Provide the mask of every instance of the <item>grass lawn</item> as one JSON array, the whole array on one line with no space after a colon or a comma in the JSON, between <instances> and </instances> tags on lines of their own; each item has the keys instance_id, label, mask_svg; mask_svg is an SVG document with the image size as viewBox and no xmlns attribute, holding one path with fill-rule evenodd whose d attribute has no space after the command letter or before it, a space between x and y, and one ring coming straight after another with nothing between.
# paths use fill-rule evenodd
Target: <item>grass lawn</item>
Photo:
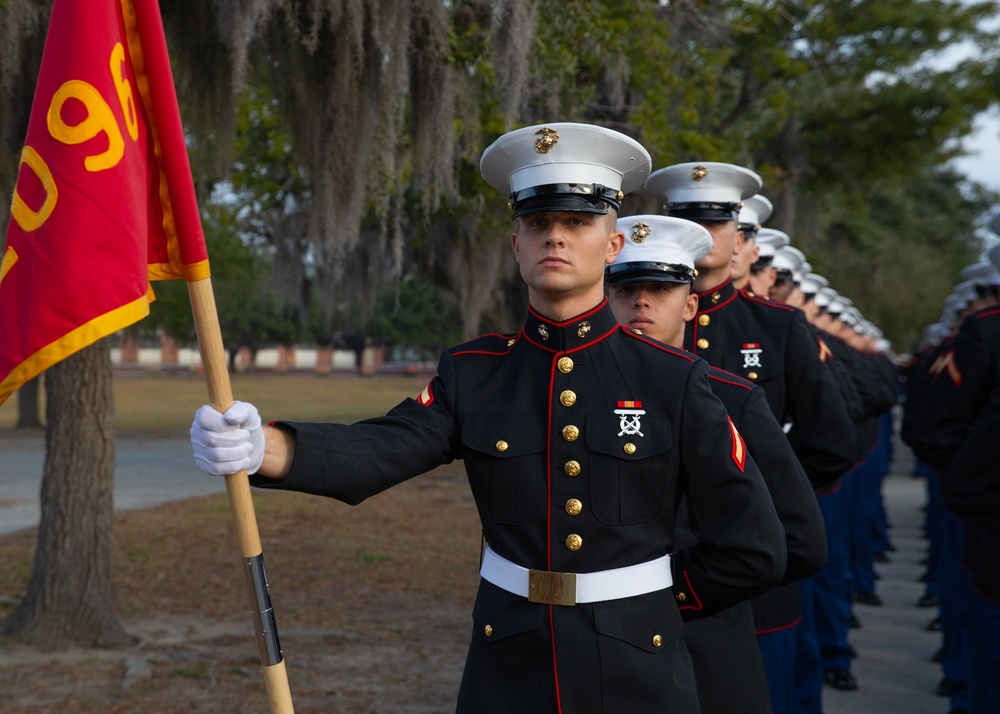
<instances>
[{"instance_id":1,"label":"grass lawn","mask_svg":"<svg viewBox=\"0 0 1000 714\"><path fill-rule=\"evenodd\" d=\"M364 377L335 375L257 373L252 375L240 374L232 376L232 389L236 399L253 403L259 410L264 421L276 419L350 422L382 414L406 397L416 397L426 384L425 377ZM192 375L148 375L117 375L114 380L117 430L119 434L172 437L183 437L190 425L195 410L208 399L205 378ZM15 393L0 408L0 431L12 428L17 420L18 399ZM43 396L42 413L45 408Z\"/></svg>"},{"instance_id":2,"label":"grass lawn","mask_svg":"<svg viewBox=\"0 0 1000 714\"><path fill-rule=\"evenodd\" d=\"M461 461L412 479L353 508L328 498L257 490L253 495L274 606L296 711L300 714L420 714L453 711L469 636L470 612L478 581L481 530ZM0 639L0 709L4 714L174 712L239 713L268 711L231 513L225 495L213 495L142 510L119 511L114 516L113 588L116 612L137 644L117 649L75 648L51 654L13 641ZM233 391L237 398L256 403L265 420L276 418L352 421L379 414L424 389L425 377L374 377L260 374L234 376ZM194 410L206 400L205 382L194 376L121 376L114 378L118 434L185 439ZM37 528L0 537L0 622L11 614L27 590L37 543ZM15 440L16 397L0 408L0 435Z\"/></svg>"}]
</instances>

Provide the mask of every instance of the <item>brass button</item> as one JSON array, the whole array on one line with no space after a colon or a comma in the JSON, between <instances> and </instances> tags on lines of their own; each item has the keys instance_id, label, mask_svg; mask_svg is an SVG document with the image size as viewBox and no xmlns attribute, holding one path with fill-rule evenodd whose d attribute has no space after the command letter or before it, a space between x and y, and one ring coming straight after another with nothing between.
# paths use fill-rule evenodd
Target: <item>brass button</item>
<instances>
[{"instance_id":1,"label":"brass button","mask_svg":"<svg viewBox=\"0 0 1000 714\"><path fill-rule=\"evenodd\" d=\"M663 643L663 639L661 635L657 634L652 637L652 645L657 648L661 647Z\"/></svg>"},{"instance_id":2,"label":"brass button","mask_svg":"<svg viewBox=\"0 0 1000 714\"><path fill-rule=\"evenodd\" d=\"M496 449L501 452L505 452L509 447L508 443L503 440L499 440L496 444Z\"/></svg>"},{"instance_id":3,"label":"brass button","mask_svg":"<svg viewBox=\"0 0 1000 714\"><path fill-rule=\"evenodd\" d=\"M625 453L631 455L635 453L637 448L634 443L629 442L624 445L623 449Z\"/></svg>"},{"instance_id":4,"label":"brass button","mask_svg":"<svg viewBox=\"0 0 1000 714\"><path fill-rule=\"evenodd\" d=\"M484 634L488 637L490 637L493 633L493 628L488 623L484 628Z\"/></svg>"},{"instance_id":5,"label":"brass button","mask_svg":"<svg viewBox=\"0 0 1000 714\"><path fill-rule=\"evenodd\" d=\"M582 511L582 502L579 500L574 498L568 500L565 505L565 509L568 514L572 516L578 516Z\"/></svg>"},{"instance_id":6,"label":"brass button","mask_svg":"<svg viewBox=\"0 0 1000 714\"><path fill-rule=\"evenodd\" d=\"M564 406L568 407L574 405L577 399L576 395L572 390L566 390L561 393L559 397L560 403Z\"/></svg>"},{"instance_id":7,"label":"brass button","mask_svg":"<svg viewBox=\"0 0 1000 714\"><path fill-rule=\"evenodd\" d=\"M572 551L578 551L582 546L583 541L582 537L576 534L571 534L566 538L565 543L567 548Z\"/></svg>"},{"instance_id":8,"label":"brass button","mask_svg":"<svg viewBox=\"0 0 1000 714\"><path fill-rule=\"evenodd\" d=\"M697 347L700 349L708 349L710 342L706 339L702 338L697 341Z\"/></svg>"},{"instance_id":9,"label":"brass button","mask_svg":"<svg viewBox=\"0 0 1000 714\"><path fill-rule=\"evenodd\" d=\"M711 316L704 314L699 317L699 323L701 326L705 326L709 325L711 321Z\"/></svg>"},{"instance_id":10,"label":"brass button","mask_svg":"<svg viewBox=\"0 0 1000 714\"><path fill-rule=\"evenodd\" d=\"M562 429L562 437L567 441L572 442L578 439L580 432L577 426L572 425L568 425Z\"/></svg>"},{"instance_id":11,"label":"brass button","mask_svg":"<svg viewBox=\"0 0 1000 714\"><path fill-rule=\"evenodd\" d=\"M572 371L574 367L574 363L572 359L564 356L558 360L557 367L561 373L568 373Z\"/></svg>"},{"instance_id":12,"label":"brass button","mask_svg":"<svg viewBox=\"0 0 1000 714\"><path fill-rule=\"evenodd\" d=\"M675 596L677 601L682 602L686 601L686 594L683 592L678 592Z\"/></svg>"},{"instance_id":13,"label":"brass button","mask_svg":"<svg viewBox=\"0 0 1000 714\"><path fill-rule=\"evenodd\" d=\"M571 477L575 477L579 475L581 471L581 467L580 463L574 460L566 462L564 466L564 471L567 475Z\"/></svg>"},{"instance_id":14,"label":"brass button","mask_svg":"<svg viewBox=\"0 0 1000 714\"><path fill-rule=\"evenodd\" d=\"M748 378L752 380L756 380L758 378L758 374L755 372L749 372L747 376L748 376Z\"/></svg>"}]
</instances>

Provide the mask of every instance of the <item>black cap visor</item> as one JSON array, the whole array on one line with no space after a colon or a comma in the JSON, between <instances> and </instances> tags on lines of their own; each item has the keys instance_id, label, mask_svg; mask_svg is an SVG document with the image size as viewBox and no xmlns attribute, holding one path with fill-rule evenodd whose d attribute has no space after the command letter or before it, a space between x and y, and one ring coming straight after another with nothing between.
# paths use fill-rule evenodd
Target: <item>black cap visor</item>
<instances>
[{"instance_id":1,"label":"black cap visor","mask_svg":"<svg viewBox=\"0 0 1000 714\"><path fill-rule=\"evenodd\" d=\"M605 284L610 286L641 282L666 282L682 284L693 284L693 271L685 265L650 262L631 262L607 266L605 270Z\"/></svg>"},{"instance_id":2,"label":"black cap visor","mask_svg":"<svg viewBox=\"0 0 1000 714\"><path fill-rule=\"evenodd\" d=\"M736 203L694 202L687 203L668 203L668 215L675 217L698 221L723 221L738 220L740 204Z\"/></svg>"},{"instance_id":3,"label":"black cap visor","mask_svg":"<svg viewBox=\"0 0 1000 714\"><path fill-rule=\"evenodd\" d=\"M509 195L509 200L513 213L511 219L530 214L544 212L584 212L607 215L613 207L617 212L620 208L620 191L597 184L550 184L530 187Z\"/></svg>"}]
</instances>

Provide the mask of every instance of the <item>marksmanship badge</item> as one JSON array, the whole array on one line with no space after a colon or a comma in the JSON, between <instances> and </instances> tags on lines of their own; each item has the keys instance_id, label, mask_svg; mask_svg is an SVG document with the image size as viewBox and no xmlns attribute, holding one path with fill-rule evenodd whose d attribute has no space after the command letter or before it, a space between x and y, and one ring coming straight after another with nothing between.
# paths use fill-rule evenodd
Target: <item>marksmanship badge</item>
<instances>
[{"instance_id":1,"label":"marksmanship badge","mask_svg":"<svg viewBox=\"0 0 1000 714\"><path fill-rule=\"evenodd\" d=\"M642 401L620 400L617 403L618 408L614 410L615 414L619 415L621 430L617 436L628 435L633 435L644 436L640 429L640 417L647 412L641 409Z\"/></svg>"},{"instance_id":2,"label":"marksmanship badge","mask_svg":"<svg viewBox=\"0 0 1000 714\"><path fill-rule=\"evenodd\" d=\"M759 343L744 343L741 350L740 350L744 357L744 361L743 368L758 367L762 366L760 359L762 351Z\"/></svg>"}]
</instances>

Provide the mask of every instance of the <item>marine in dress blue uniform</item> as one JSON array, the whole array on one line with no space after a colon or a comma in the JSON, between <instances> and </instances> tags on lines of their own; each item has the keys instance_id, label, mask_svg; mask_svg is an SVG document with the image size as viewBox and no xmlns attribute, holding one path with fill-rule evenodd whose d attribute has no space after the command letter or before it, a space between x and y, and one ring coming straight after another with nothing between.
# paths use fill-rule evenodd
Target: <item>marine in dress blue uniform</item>
<instances>
[{"instance_id":1,"label":"marine in dress blue uniform","mask_svg":"<svg viewBox=\"0 0 1000 714\"><path fill-rule=\"evenodd\" d=\"M992 285L992 296L986 291L979 293L980 302L993 302L966 316L952 345L943 351L931 369L914 432L915 451L941 474L941 497L955 515L963 520L967 528L963 562L972 575L968 604L969 690L965 701L971 714L983 714L1000 710L1000 558L1000 472L997 468L994 442L1000 430L1000 308L997 303L1000 291ZM1000 270L1000 248L994 247L990 253L991 260ZM999 216L993 220L1000 235Z\"/></svg>"},{"instance_id":2,"label":"marine in dress blue uniform","mask_svg":"<svg viewBox=\"0 0 1000 714\"><path fill-rule=\"evenodd\" d=\"M970 673L972 663L969 637L968 616L971 597L971 577L973 556L968 546L976 540L967 539L967 523L948 507L942 497L942 490L949 462L953 456L954 442L942 450L937 445L950 443L954 436L937 429L934 422L926 420L926 414L942 408L940 395L931 394L941 388L938 379L961 379L954 355L954 344L959 328L970 308L969 301L976 295L967 293L960 283L945 300L940 323L947 326L945 334L927 371L918 401L907 410L910 421L908 433L914 453L930 468L929 486L936 483L933 493L939 505L940 523L931 536L939 538L937 574L941 584L939 617L928 625L928 629L942 630L943 640L939 659L943 676L937 690L939 695L949 697L953 713L968 712ZM951 407L946 405L945 412L952 416Z\"/></svg>"},{"instance_id":3,"label":"marine in dress blue uniform","mask_svg":"<svg viewBox=\"0 0 1000 714\"><path fill-rule=\"evenodd\" d=\"M712 230L718 255L711 253L699 263L697 316L687 326L684 347L716 366L761 386L775 417L788 431L790 442L814 489L830 487L851 467L854 455L854 434L846 408L801 312L736 289L731 280L730 255L741 243L739 232L731 244L727 234L738 226L740 203L760 192L762 185L759 175L743 167L713 162L692 162L659 169L646 182L647 191L665 198L669 215L694 220ZM770 684L772 704L776 712L791 711L793 706L792 681L795 659L795 628L801 617L799 584L791 583L754 600L755 621ZM758 231L758 243L767 229Z\"/></svg>"},{"instance_id":4,"label":"marine in dress blue uniform","mask_svg":"<svg viewBox=\"0 0 1000 714\"><path fill-rule=\"evenodd\" d=\"M845 476L840 487L819 493L819 497L826 524L830 551L828 564L813 580L814 612L824 680L837 690L852 691L859 687L850 667L855 653L848 639L853 622L851 596L863 581L867 592L874 598L874 576L869 535L869 519L874 507L868 507L867 498L881 497L879 480L874 494L865 491L865 474L874 475L873 466L866 463L867 452L875 448L878 437L877 415L892 406L895 396L891 378L882 368L864 364L860 353L842 338L849 333L840 317L852 302L827 286L829 282L819 276L813 276L810 299L802 304L811 323L821 331L823 342L833 356L828 363L833 365L857 430L858 462ZM808 711L819 711L815 695L805 699ZM875 381L881 374L885 381Z\"/></svg>"},{"instance_id":5,"label":"marine in dress blue uniform","mask_svg":"<svg viewBox=\"0 0 1000 714\"><path fill-rule=\"evenodd\" d=\"M758 230L755 240L758 258L751 266L749 279L746 285L736 282L734 275L734 285L740 290L746 290L759 296L767 297L777 278L777 271L773 264L777 250L790 244L790 237L782 231L764 226Z\"/></svg>"},{"instance_id":6,"label":"marine in dress blue uniform","mask_svg":"<svg viewBox=\"0 0 1000 714\"><path fill-rule=\"evenodd\" d=\"M743 236L743 247L732 257L732 280L737 289L744 289L749 285L752 267L760 260L761 249L756 240L758 233L773 211L773 203L760 193L745 200L738 216L738 228Z\"/></svg>"},{"instance_id":7,"label":"marine in dress blue uniform","mask_svg":"<svg viewBox=\"0 0 1000 714\"><path fill-rule=\"evenodd\" d=\"M695 299L691 292L696 262L705 256L713 245L710 233L696 223L682 219L659 216L643 215L619 218L618 227L626 236L626 246L606 272L606 283L614 312L623 324L676 347L683 342L685 311L693 312ZM785 530L788 556L783 582L794 582L817 571L826 560L826 541L821 515L809 482L759 387L737 376L713 367L708 378L713 392L721 399L762 473ZM716 616L685 623L684 635L694 666L702 714L758 713L771 711L766 675L757 642L750 601L745 601ZM685 506L678 511L678 525L685 526L692 522ZM682 545L697 542L689 532Z\"/></svg>"},{"instance_id":8,"label":"marine in dress blue uniform","mask_svg":"<svg viewBox=\"0 0 1000 714\"><path fill-rule=\"evenodd\" d=\"M634 141L618 133L585 125L561 123L526 128L504 135L484 153L481 166L485 180L507 192L519 227L512 240L532 303L521 330L508 335L486 335L445 351L436 375L417 399L407 399L385 416L351 425L280 422L266 429L265 470L252 478L253 485L329 496L352 504L441 464L463 458L488 545L473 613L471 641L458 701L459 713L700 712L691 665L683 640L681 622L716 613L780 581L786 559L784 535L769 496L742 439L708 386L706 362L622 328L601 296L604 257L572 252L560 231L596 224L618 209L623 194L642 183L649 166L648 154ZM571 273L561 266L572 266L583 296L594 303L565 320L539 312L534 299L559 308L553 285ZM202 425L219 421L202 407L191 430L199 462L215 463L214 442L229 442ZM676 553L676 510L684 497L695 515L698 543ZM528 266L527 230L537 230L545 258ZM612 224L603 251L611 260L621 243ZM281 470L270 466L283 447Z\"/></svg>"}]
</instances>

